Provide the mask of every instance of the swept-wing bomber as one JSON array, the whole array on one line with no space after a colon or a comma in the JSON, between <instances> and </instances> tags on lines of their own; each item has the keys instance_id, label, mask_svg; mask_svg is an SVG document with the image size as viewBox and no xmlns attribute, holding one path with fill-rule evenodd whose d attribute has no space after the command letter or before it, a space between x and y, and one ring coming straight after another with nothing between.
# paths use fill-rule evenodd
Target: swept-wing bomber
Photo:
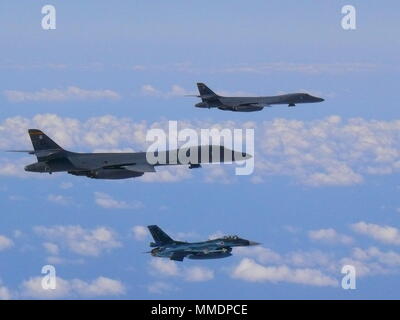
<instances>
[{"instance_id":1,"label":"swept-wing bomber","mask_svg":"<svg viewBox=\"0 0 400 320\"><path fill-rule=\"evenodd\" d=\"M221 96L215 93L203 83L196 83L200 94L196 97L202 98L202 102L196 104L195 106L199 108L216 108L227 111L246 112L259 111L266 107L270 107L273 105L287 105L293 108L296 104L322 102L323 98L316 97L306 93L292 93L273 96L247 97L233 97Z\"/></svg>"},{"instance_id":2,"label":"swept-wing bomber","mask_svg":"<svg viewBox=\"0 0 400 320\"><path fill-rule=\"evenodd\" d=\"M249 154L234 151L224 147L215 145L190 147L173 150L161 151L156 151L150 154L166 161L163 163L153 163L148 161L149 152L113 153L78 153L65 150L40 130L36 129L29 129L29 133L34 150L19 150L10 152L25 152L36 156L38 161L25 167L25 171L32 172L46 173L63 172L78 176L83 176L95 179L124 179L138 177L147 172L155 172L157 166L168 165L188 165L191 169L201 167L202 163L242 161L251 158ZM189 161L181 161L177 155L184 154ZM191 152L197 156L190 158Z\"/></svg>"}]
</instances>

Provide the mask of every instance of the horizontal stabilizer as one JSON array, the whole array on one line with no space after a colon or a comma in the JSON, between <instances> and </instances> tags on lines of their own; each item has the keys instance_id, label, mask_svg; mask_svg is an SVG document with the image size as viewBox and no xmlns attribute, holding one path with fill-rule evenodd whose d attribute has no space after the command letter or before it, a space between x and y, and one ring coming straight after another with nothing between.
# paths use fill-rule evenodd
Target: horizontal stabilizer
<instances>
[{"instance_id":1,"label":"horizontal stabilizer","mask_svg":"<svg viewBox=\"0 0 400 320\"><path fill-rule=\"evenodd\" d=\"M35 151L33 150L7 150L4 152L11 152L22 153L35 154Z\"/></svg>"},{"instance_id":2,"label":"horizontal stabilizer","mask_svg":"<svg viewBox=\"0 0 400 320\"><path fill-rule=\"evenodd\" d=\"M53 150L35 150L8 150L5 152L12 152L27 153L33 155L35 155L40 158L48 157L49 156L57 153L61 151L60 149L57 149Z\"/></svg>"}]
</instances>

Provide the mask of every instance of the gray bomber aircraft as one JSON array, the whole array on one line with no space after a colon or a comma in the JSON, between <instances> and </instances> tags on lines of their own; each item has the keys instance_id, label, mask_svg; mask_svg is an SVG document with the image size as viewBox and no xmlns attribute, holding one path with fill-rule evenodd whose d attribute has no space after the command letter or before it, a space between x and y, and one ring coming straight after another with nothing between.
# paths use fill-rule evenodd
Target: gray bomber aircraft
<instances>
[{"instance_id":1,"label":"gray bomber aircraft","mask_svg":"<svg viewBox=\"0 0 400 320\"><path fill-rule=\"evenodd\" d=\"M179 241L174 240L156 225L150 225L148 228L155 242L150 243L150 246L155 248L146 253L151 253L152 256L157 257L169 258L170 260L181 261L185 258L201 260L204 259L215 259L228 257L232 255L232 247L260 245L259 243L240 238L237 236L226 236L219 238L202 242L196 242L192 243Z\"/></svg>"},{"instance_id":2,"label":"gray bomber aircraft","mask_svg":"<svg viewBox=\"0 0 400 320\"><path fill-rule=\"evenodd\" d=\"M246 97L226 97L217 95L203 83L197 83L197 85L200 95L196 96L202 99L202 102L196 104L195 106L199 108L216 108L223 110L241 112L247 112L260 111L265 107L269 107L280 104L287 105L293 108L296 104L305 103L312 103L325 101L324 99L305 93L293 93L274 96Z\"/></svg>"},{"instance_id":3,"label":"gray bomber aircraft","mask_svg":"<svg viewBox=\"0 0 400 320\"><path fill-rule=\"evenodd\" d=\"M12 150L9 152L24 152L37 156L38 162L25 166L25 171L43 173L64 172L78 176L84 176L95 179L124 179L138 177L147 172L156 172L155 167L163 165L188 165L190 169L201 167L201 163L224 162L241 161L252 157L248 154L234 151L224 147L215 145L191 147L168 151L156 151L152 154L160 158L165 157L165 163L161 164L150 164L147 160L148 153L144 152L124 153L78 153L67 151L62 148L45 134L41 131L36 129L28 129L34 150L30 151L20 150ZM185 163L180 162L177 156L180 152L186 153L189 161ZM197 156L195 162L189 159L190 153L196 151Z\"/></svg>"}]
</instances>

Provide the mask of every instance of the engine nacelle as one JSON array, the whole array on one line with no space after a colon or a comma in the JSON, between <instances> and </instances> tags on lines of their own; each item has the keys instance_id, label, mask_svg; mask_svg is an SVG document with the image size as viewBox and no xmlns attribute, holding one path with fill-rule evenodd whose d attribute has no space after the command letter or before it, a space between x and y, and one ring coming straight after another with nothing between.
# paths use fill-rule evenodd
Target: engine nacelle
<instances>
[{"instance_id":1,"label":"engine nacelle","mask_svg":"<svg viewBox=\"0 0 400 320\"><path fill-rule=\"evenodd\" d=\"M207 104L209 103L203 102L199 102L201 103L197 103L195 106L195 107L202 108L209 108L211 107Z\"/></svg>"},{"instance_id":2,"label":"engine nacelle","mask_svg":"<svg viewBox=\"0 0 400 320\"><path fill-rule=\"evenodd\" d=\"M124 179L138 177L142 176L145 173L141 172L136 172L123 169L97 169L99 170L88 171L84 171L78 172L80 171L75 171L68 172L71 174L80 176L84 176L95 179L109 179L113 180L120 179Z\"/></svg>"}]
</instances>

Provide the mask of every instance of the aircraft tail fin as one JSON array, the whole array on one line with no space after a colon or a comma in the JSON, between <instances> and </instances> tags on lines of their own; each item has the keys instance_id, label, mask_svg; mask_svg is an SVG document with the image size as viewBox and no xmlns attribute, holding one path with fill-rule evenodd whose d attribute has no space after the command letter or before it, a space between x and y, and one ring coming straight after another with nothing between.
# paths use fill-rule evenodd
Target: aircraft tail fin
<instances>
[{"instance_id":1,"label":"aircraft tail fin","mask_svg":"<svg viewBox=\"0 0 400 320\"><path fill-rule=\"evenodd\" d=\"M149 225L148 228L154 239L157 245L158 244L162 244L171 243L175 241L170 237L160 228L156 225Z\"/></svg>"},{"instance_id":2,"label":"aircraft tail fin","mask_svg":"<svg viewBox=\"0 0 400 320\"><path fill-rule=\"evenodd\" d=\"M209 88L203 83L197 83L197 85L200 95L201 98L205 99L209 98L218 97L218 95Z\"/></svg>"},{"instance_id":3,"label":"aircraft tail fin","mask_svg":"<svg viewBox=\"0 0 400 320\"><path fill-rule=\"evenodd\" d=\"M28 132L35 152L41 151L56 150L62 151L63 149L56 143L40 130L36 129L29 129Z\"/></svg>"}]
</instances>

